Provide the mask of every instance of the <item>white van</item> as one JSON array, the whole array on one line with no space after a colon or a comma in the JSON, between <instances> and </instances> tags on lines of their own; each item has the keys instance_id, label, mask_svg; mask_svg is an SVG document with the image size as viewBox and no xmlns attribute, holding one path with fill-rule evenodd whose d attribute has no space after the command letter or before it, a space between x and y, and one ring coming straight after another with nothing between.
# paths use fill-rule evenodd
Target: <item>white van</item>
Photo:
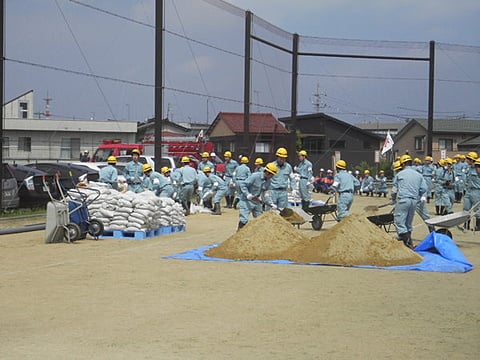
<instances>
[{"instance_id":1,"label":"white van","mask_svg":"<svg viewBox=\"0 0 480 360\"><path fill-rule=\"evenodd\" d=\"M173 157L167 156L162 157L162 160L157 168L156 164L155 166L155 158L152 156L144 155L140 155L139 160L139 162L143 164L147 164L151 165L153 169L159 172L162 167L166 166L173 170L174 169L176 168L175 162ZM132 157L128 155L122 155L115 158L117 158L117 162L124 163L131 161Z\"/></svg>"}]
</instances>

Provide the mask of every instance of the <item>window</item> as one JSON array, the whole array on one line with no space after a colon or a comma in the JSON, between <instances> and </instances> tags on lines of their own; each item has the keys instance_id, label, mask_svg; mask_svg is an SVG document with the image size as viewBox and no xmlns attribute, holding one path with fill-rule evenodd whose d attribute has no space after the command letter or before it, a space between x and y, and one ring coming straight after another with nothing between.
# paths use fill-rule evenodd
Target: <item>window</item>
<instances>
[{"instance_id":1,"label":"window","mask_svg":"<svg viewBox=\"0 0 480 360\"><path fill-rule=\"evenodd\" d=\"M325 140L323 139L311 139L305 138L307 139L303 139L303 141L302 148L311 154L318 154L322 152L325 147L324 144Z\"/></svg>"},{"instance_id":2,"label":"window","mask_svg":"<svg viewBox=\"0 0 480 360\"><path fill-rule=\"evenodd\" d=\"M423 136L417 136L419 137L415 137L414 142L415 140L415 150L418 150L423 151L424 149L425 137Z\"/></svg>"},{"instance_id":3,"label":"window","mask_svg":"<svg viewBox=\"0 0 480 360\"><path fill-rule=\"evenodd\" d=\"M31 138L29 137L19 137L18 140L18 151L31 152Z\"/></svg>"},{"instance_id":4,"label":"window","mask_svg":"<svg viewBox=\"0 0 480 360\"><path fill-rule=\"evenodd\" d=\"M79 158L80 150L80 139L78 138L62 138L61 142L60 153L60 159L69 160L73 159L77 159Z\"/></svg>"},{"instance_id":5,"label":"window","mask_svg":"<svg viewBox=\"0 0 480 360\"><path fill-rule=\"evenodd\" d=\"M26 102L20 102L19 105L19 117L23 119L27 119L28 117L28 103Z\"/></svg>"},{"instance_id":6,"label":"window","mask_svg":"<svg viewBox=\"0 0 480 360\"><path fill-rule=\"evenodd\" d=\"M345 149L345 140L330 140L329 145L330 148L335 149Z\"/></svg>"},{"instance_id":7,"label":"window","mask_svg":"<svg viewBox=\"0 0 480 360\"><path fill-rule=\"evenodd\" d=\"M438 141L439 146L439 150L442 150L453 151L453 140L451 139L439 139L439 143Z\"/></svg>"},{"instance_id":8,"label":"window","mask_svg":"<svg viewBox=\"0 0 480 360\"><path fill-rule=\"evenodd\" d=\"M258 153L270 153L271 151L271 144L269 143L268 143L259 142L255 143L255 152Z\"/></svg>"}]
</instances>

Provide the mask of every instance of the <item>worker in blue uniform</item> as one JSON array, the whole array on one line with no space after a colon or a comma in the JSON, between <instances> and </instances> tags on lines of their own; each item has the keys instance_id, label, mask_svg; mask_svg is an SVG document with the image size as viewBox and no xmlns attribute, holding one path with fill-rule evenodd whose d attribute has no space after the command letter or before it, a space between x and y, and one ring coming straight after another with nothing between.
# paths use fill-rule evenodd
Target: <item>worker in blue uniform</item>
<instances>
[{"instance_id":1,"label":"worker in blue uniform","mask_svg":"<svg viewBox=\"0 0 480 360\"><path fill-rule=\"evenodd\" d=\"M412 158L408 154L401 156L400 161L403 168L394 178L392 190L392 201L395 201L394 216L394 222L397 230L398 240L402 241L408 247L413 248L411 233L413 229L412 223L418 202L426 202L427 185L422 175L412 167Z\"/></svg>"},{"instance_id":2,"label":"worker in blue uniform","mask_svg":"<svg viewBox=\"0 0 480 360\"><path fill-rule=\"evenodd\" d=\"M239 165L237 161L232 158L232 153L229 151L225 151L224 154L225 171L224 178L228 188L225 198L226 198L226 208L232 208L234 200L235 192L235 185L233 181L233 174L235 170Z\"/></svg>"},{"instance_id":3,"label":"worker in blue uniform","mask_svg":"<svg viewBox=\"0 0 480 360\"><path fill-rule=\"evenodd\" d=\"M337 211L337 220L340 221L349 214L349 211L353 202L354 194L354 187L355 179L353 175L346 171L347 165L346 161L341 159L336 162L336 173L334 177L334 181L331 187L330 193L338 192Z\"/></svg>"},{"instance_id":4,"label":"worker in blue uniform","mask_svg":"<svg viewBox=\"0 0 480 360\"><path fill-rule=\"evenodd\" d=\"M101 182L110 185L108 186L114 189L118 189L118 171L116 167L117 161L116 157L114 156L109 156L107 159L107 163L108 165L100 169L99 174L99 182Z\"/></svg>"},{"instance_id":5,"label":"worker in blue uniform","mask_svg":"<svg viewBox=\"0 0 480 360\"><path fill-rule=\"evenodd\" d=\"M270 198L264 194L269 191L271 184L271 180L274 175L277 174L278 169L276 163L268 163L265 167L263 172L254 172L244 181L240 185L241 192L239 206L239 217L238 230L247 224L251 212L254 218L258 217L263 211L263 198ZM273 209L277 206L273 205Z\"/></svg>"},{"instance_id":6,"label":"worker in blue uniform","mask_svg":"<svg viewBox=\"0 0 480 360\"><path fill-rule=\"evenodd\" d=\"M306 210L310 206L311 198L311 190L313 190L313 183L314 179L313 174L313 166L311 162L307 158L307 150L300 150L298 153L299 163L295 166L294 170L299 176L298 186L302 207L302 209Z\"/></svg>"},{"instance_id":7,"label":"worker in blue uniform","mask_svg":"<svg viewBox=\"0 0 480 360\"><path fill-rule=\"evenodd\" d=\"M143 177L143 172L142 168L143 164L139 162L140 151L137 149L133 149L131 152L132 160L126 164L123 172L127 182L128 186L128 190L137 193L143 192L144 190L142 185Z\"/></svg>"},{"instance_id":8,"label":"worker in blue uniform","mask_svg":"<svg viewBox=\"0 0 480 360\"><path fill-rule=\"evenodd\" d=\"M276 159L273 163L277 166L277 173L272 177L271 182L271 189L269 192L271 199L271 204L275 204L277 208L282 209L288 206L288 191L294 187L294 175L292 167L287 161L288 153L286 149L281 147L276 150Z\"/></svg>"},{"instance_id":9,"label":"worker in blue uniform","mask_svg":"<svg viewBox=\"0 0 480 360\"><path fill-rule=\"evenodd\" d=\"M233 204L233 208L236 209L239 201L240 195L240 189L239 187L241 182L245 180L251 175L251 171L249 167L248 168L249 158L246 156L242 156L240 160L240 164L235 170L233 174L233 182L235 185L236 190Z\"/></svg>"},{"instance_id":10,"label":"worker in blue uniform","mask_svg":"<svg viewBox=\"0 0 480 360\"><path fill-rule=\"evenodd\" d=\"M213 200L212 198L213 206L213 210L212 215L222 215L221 211L220 202L226 194L228 189L225 181L220 177L212 173L212 169L208 166L203 169L203 171L207 178L206 183L210 183L204 185L210 189L209 191L213 192Z\"/></svg>"}]
</instances>

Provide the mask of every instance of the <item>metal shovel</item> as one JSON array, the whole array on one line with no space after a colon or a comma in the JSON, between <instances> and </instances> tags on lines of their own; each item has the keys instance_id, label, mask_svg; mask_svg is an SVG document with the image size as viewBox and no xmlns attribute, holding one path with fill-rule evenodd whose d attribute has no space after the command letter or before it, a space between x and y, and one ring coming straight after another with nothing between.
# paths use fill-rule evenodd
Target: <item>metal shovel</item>
<instances>
[{"instance_id":1,"label":"metal shovel","mask_svg":"<svg viewBox=\"0 0 480 360\"><path fill-rule=\"evenodd\" d=\"M377 211L379 209L387 206L394 205L394 202L390 201L390 202L380 205L371 205L364 207L364 211L368 211L370 212Z\"/></svg>"}]
</instances>

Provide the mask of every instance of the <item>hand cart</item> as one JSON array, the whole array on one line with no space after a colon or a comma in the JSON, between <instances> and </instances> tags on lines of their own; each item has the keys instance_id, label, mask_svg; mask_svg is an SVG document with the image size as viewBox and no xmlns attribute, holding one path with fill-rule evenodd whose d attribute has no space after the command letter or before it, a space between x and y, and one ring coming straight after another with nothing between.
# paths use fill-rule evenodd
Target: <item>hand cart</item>
<instances>
[{"instance_id":1,"label":"hand cart","mask_svg":"<svg viewBox=\"0 0 480 360\"><path fill-rule=\"evenodd\" d=\"M396 230L394 223L394 217L393 212L389 212L391 213L368 216L367 219L374 224L378 226L388 233L391 232L395 232Z\"/></svg>"},{"instance_id":2,"label":"hand cart","mask_svg":"<svg viewBox=\"0 0 480 360\"><path fill-rule=\"evenodd\" d=\"M448 229L452 227L456 227L463 231L466 230L465 228L460 226L471 220L475 215L476 209L480 206L480 202L476 202L469 211L462 211L437 217L430 219L425 220L425 223L429 226L433 227L434 231L438 233L444 234L448 236L453 239L452 233ZM434 229L438 226L438 230Z\"/></svg>"},{"instance_id":3,"label":"hand cart","mask_svg":"<svg viewBox=\"0 0 480 360\"><path fill-rule=\"evenodd\" d=\"M337 215L336 210L337 212L337 204L329 204L329 201L335 196L330 196L324 204L311 206L302 209L304 212L312 216L310 221L313 229L318 231L322 228L325 221L327 215L331 215L333 217L333 221L338 221Z\"/></svg>"},{"instance_id":4,"label":"hand cart","mask_svg":"<svg viewBox=\"0 0 480 360\"><path fill-rule=\"evenodd\" d=\"M59 174L55 174L55 183L58 189L60 195L60 199L56 199L46 187L51 200L47 205L47 218L45 232L45 243L71 242L76 240L85 239L87 232L96 239L103 233L104 227L100 221L95 219L90 219L88 211L88 205L93 201L97 199L100 194L98 189L98 195L88 202L86 193L76 189L71 190L66 193L61 185L59 178Z\"/></svg>"}]
</instances>

